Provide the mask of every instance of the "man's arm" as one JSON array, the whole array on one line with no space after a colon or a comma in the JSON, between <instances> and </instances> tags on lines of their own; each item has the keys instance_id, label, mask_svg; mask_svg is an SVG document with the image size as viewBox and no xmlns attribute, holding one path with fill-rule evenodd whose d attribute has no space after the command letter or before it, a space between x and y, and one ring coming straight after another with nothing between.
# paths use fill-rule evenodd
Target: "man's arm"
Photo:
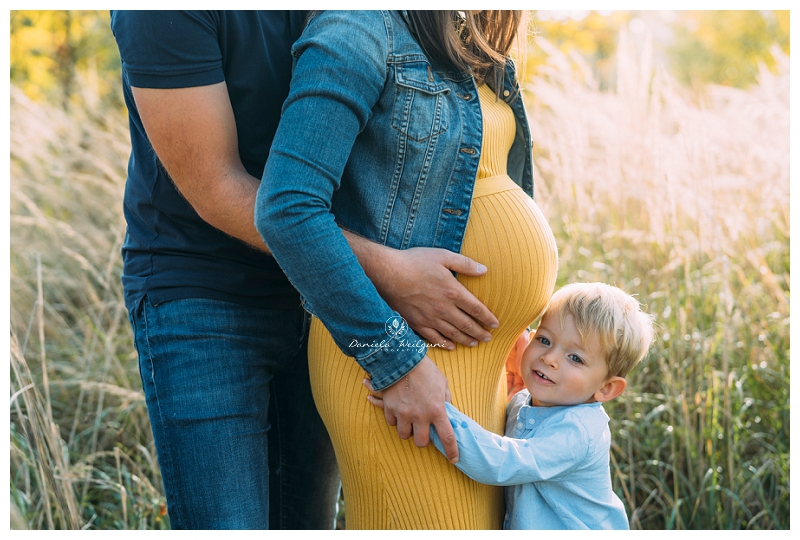
<instances>
[{"instance_id":1,"label":"man's arm","mask_svg":"<svg viewBox=\"0 0 800 540\"><path fill-rule=\"evenodd\" d=\"M253 224L253 206L260 181L246 171L239 157L237 132L226 84L223 82L206 86L170 89L132 88L134 99L148 137L158 157L177 188L203 220L220 230L262 251L268 251Z\"/></svg>"},{"instance_id":2,"label":"man's arm","mask_svg":"<svg viewBox=\"0 0 800 540\"><path fill-rule=\"evenodd\" d=\"M235 122L226 84L222 82L207 86L171 89L132 88L135 102L149 139L159 158L178 189L202 219L220 230L262 251L269 251L255 227L253 220L254 204L260 181L249 174L241 163ZM417 248L401 251L377 244L347 231L343 232L371 280L390 306L399 312L420 335L432 343L472 345L491 336L482 326L497 326L497 319L451 275L451 270L472 276L482 275L486 268L461 255L435 248Z\"/></svg>"}]
</instances>

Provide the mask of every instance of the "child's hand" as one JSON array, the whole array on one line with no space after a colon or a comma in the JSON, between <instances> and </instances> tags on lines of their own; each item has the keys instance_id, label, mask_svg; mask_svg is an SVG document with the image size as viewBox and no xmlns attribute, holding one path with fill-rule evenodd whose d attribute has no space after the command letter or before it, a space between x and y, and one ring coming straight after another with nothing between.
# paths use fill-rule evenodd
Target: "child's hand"
<instances>
[{"instance_id":1,"label":"child's hand","mask_svg":"<svg viewBox=\"0 0 800 540\"><path fill-rule=\"evenodd\" d=\"M375 391L369 379L365 378L362 382L367 389L369 390L370 394L368 394L367 399L371 404L382 409L384 408L383 398L383 394L379 391Z\"/></svg>"},{"instance_id":2,"label":"child's hand","mask_svg":"<svg viewBox=\"0 0 800 540\"><path fill-rule=\"evenodd\" d=\"M526 330L518 337L506 361L505 365L507 380L507 400L510 400L516 393L525 388L525 384L521 376L520 369L521 359L533 333Z\"/></svg>"}]
</instances>

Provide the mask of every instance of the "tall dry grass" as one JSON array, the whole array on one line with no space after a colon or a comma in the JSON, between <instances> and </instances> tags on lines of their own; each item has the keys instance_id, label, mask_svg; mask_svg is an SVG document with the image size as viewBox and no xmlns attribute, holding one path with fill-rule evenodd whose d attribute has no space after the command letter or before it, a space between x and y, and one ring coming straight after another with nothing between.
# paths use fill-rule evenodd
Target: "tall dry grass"
<instances>
[{"instance_id":1,"label":"tall dry grass","mask_svg":"<svg viewBox=\"0 0 800 540\"><path fill-rule=\"evenodd\" d=\"M57 108L35 103L11 86L11 230L10 241L11 285L11 491L12 527L43 529L107 528L114 529L159 527L164 499L119 280L121 269L120 249L125 230L121 204L129 144L125 119L117 112L73 111L69 116Z\"/></svg>"},{"instance_id":2,"label":"tall dry grass","mask_svg":"<svg viewBox=\"0 0 800 540\"><path fill-rule=\"evenodd\" d=\"M789 62L776 46L777 74L761 68L758 85L748 91L710 86L702 94L690 95L661 67L655 65L648 38L635 43L623 31L617 56L617 88L600 93L589 69L578 57L567 57L541 39L537 44L550 54L548 64L528 86L529 106L535 149L537 197L555 231L561 258L558 283L598 280L613 283L638 296L657 320L658 336L649 358L629 376L629 390L607 408L613 420L613 470L616 489L628 506L632 528L703 529L781 529L789 526Z\"/></svg>"},{"instance_id":3,"label":"tall dry grass","mask_svg":"<svg viewBox=\"0 0 800 540\"><path fill-rule=\"evenodd\" d=\"M690 95L654 62L646 41L635 46L622 34L617 61L618 88L599 92L588 68L578 58L566 57L540 40L550 60L527 85L535 151L537 197L557 236L561 258L559 284L580 280L604 280L636 294L657 319L659 337L648 359L631 374L629 390L609 406L613 431L612 469L615 487L627 505L633 529L784 529L789 527L789 73L788 60L778 53L779 73L762 72L758 85L747 92L714 86L701 95ZM11 87L11 511L13 528L157 528L165 526L163 494L120 288L120 247L124 232L121 203L129 141L125 121L118 113L74 109L69 115L46 105L33 103Z\"/></svg>"}]
</instances>

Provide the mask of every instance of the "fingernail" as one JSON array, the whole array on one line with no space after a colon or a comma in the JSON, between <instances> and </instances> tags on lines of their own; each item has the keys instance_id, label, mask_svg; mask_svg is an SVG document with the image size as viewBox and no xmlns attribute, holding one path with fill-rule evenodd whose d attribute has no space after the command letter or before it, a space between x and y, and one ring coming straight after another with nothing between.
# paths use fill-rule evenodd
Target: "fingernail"
<instances>
[{"instance_id":1,"label":"fingernail","mask_svg":"<svg viewBox=\"0 0 800 540\"><path fill-rule=\"evenodd\" d=\"M449 461L453 464L454 464L458 463L459 459L457 458L455 458Z\"/></svg>"},{"instance_id":2,"label":"fingernail","mask_svg":"<svg viewBox=\"0 0 800 540\"><path fill-rule=\"evenodd\" d=\"M484 272L487 270L486 266L479 263L477 265L477 272Z\"/></svg>"},{"instance_id":3,"label":"fingernail","mask_svg":"<svg viewBox=\"0 0 800 540\"><path fill-rule=\"evenodd\" d=\"M488 342L491 341L492 337L490 336L488 336L483 339L484 342Z\"/></svg>"},{"instance_id":4,"label":"fingernail","mask_svg":"<svg viewBox=\"0 0 800 540\"><path fill-rule=\"evenodd\" d=\"M499 327L499 323L493 323L489 325L489 328L495 329Z\"/></svg>"},{"instance_id":5,"label":"fingernail","mask_svg":"<svg viewBox=\"0 0 800 540\"><path fill-rule=\"evenodd\" d=\"M450 344L445 347L450 351L455 350L455 346L456 345Z\"/></svg>"},{"instance_id":6,"label":"fingernail","mask_svg":"<svg viewBox=\"0 0 800 540\"><path fill-rule=\"evenodd\" d=\"M478 342L476 341L474 341L470 343L470 347L474 347L478 345Z\"/></svg>"}]
</instances>

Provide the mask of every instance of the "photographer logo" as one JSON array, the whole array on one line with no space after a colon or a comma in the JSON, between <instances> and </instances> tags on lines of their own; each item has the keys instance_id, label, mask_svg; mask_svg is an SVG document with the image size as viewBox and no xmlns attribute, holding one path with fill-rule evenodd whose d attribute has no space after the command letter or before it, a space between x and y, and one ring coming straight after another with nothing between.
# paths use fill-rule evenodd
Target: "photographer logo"
<instances>
[{"instance_id":1,"label":"photographer logo","mask_svg":"<svg viewBox=\"0 0 800 540\"><path fill-rule=\"evenodd\" d=\"M392 338L402 338L408 331L408 326L406 322L402 317L398 316L394 316L389 318L386 322L385 329L387 334Z\"/></svg>"}]
</instances>

